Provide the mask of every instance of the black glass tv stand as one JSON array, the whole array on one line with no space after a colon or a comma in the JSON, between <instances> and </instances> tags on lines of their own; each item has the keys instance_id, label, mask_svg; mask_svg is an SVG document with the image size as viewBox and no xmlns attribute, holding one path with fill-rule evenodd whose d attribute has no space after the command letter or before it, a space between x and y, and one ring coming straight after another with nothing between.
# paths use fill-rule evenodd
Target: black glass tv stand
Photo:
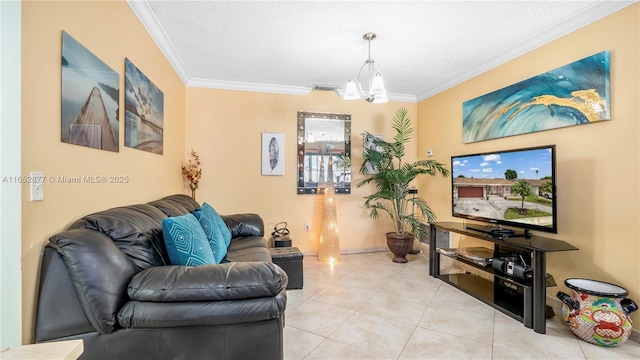
<instances>
[{"instance_id":1,"label":"black glass tv stand","mask_svg":"<svg viewBox=\"0 0 640 360\"><path fill-rule=\"evenodd\" d=\"M546 266L546 253L551 252L570 251L579 249L564 241L537 236L527 232L521 236L495 237L487 230L479 231L475 228L469 228L462 223L452 222L438 222L431 225L429 244L430 275L449 284L523 323L527 328L531 328L538 333L546 334L546 319L547 315L546 296L546 288L549 281L555 286L554 279L547 279ZM494 270L491 266L485 267L446 252L440 253L436 247L436 228L483 240L491 243L496 257L501 255L507 248L529 256L533 270L533 278L529 280L519 280L509 277ZM471 274L440 274L440 255L457 260L482 271L493 276L493 281L488 280L483 277Z\"/></svg>"}]
</instances>

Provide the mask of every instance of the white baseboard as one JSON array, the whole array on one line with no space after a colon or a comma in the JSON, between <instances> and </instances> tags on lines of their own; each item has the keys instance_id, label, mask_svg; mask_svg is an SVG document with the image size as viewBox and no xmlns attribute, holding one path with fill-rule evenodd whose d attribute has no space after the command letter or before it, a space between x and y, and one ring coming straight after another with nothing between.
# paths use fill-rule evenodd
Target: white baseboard
<instances>
[{"instance_id":1,"label":"white baseboard","mask_svg":"<svg viewBox=\"0 0 640 360\"><path fill-rule=\"evenodd\" d=\"M379 247L375 248L363 248L347 249L343 251L341 251L341 254L346 254L344 255L351 254L365 253L382 252L389 252L389 251L388 247Z\"/></svg>"},{"instance_id":2,"label":"white baseboard","mask_svg":"<svg viewBox=\"0 0 640 360\"><path fill-rule=\"evenodd\" d=\"M377 247L375 248L360 248L346 249L342 249L340 252L341 255L357 254L364 253L385 252L389 251L387 247ZM302 253L304 254L302 255L314 256L318 256L317 251L306 251Z\"/></svg>"}]
</instances>

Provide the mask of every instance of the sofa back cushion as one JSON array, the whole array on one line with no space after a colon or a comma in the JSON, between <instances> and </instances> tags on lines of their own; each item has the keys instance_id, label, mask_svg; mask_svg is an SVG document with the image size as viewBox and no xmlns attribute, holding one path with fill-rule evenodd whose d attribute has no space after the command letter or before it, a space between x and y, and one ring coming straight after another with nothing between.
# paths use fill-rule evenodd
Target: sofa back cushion
<instances>
[{"instance_id":1,"label":"sofa back cushion","mask_svg":"<svg viewBox=\"0 0 640 360\"><path fill-rule=\"evenodd\" d=\"M116 316L121 307L128 301L127 287L132 278L139 270L132 260L123 253L109 237L99 232L89 229L77 228L54 235L50 239L50 244L62 257L81 305L88 320L97 331L103 334L113 332L116 324Z\"/></svg>"},{"instance_id":2,"label":"sofa back cushion","mask_svg":"<svg viewBox=\"0 0 640 360\"><path fill-rule=\"evenodd\" d=\"M242 214L222 215L221 216L231 233L232 239L240 237L257 236L261 237L264 236L264 223L262 218L258 214L250 213L240 213Z\"/></svg>"},{"instance_id":3,"label":"sofa back cushion","mask_svg":"<svg viewBox=\"0 0 640 360\"><path fill-rule=\"evenodd\" d=\"M184 214L193 212L201 205L189 196L182 194L175 194L148 203L162 211L168 217L184 215Z\"/></svg>"},{"instance_id":4,"label":"sofa back cushion","mask_svg":"<svg viewBox=\"0 0 640 360\"><path fill-rule=\"evenodd\" d=\"M116 246L129 257L140 271L151 266L167 265L169 262L162 234L162 220L167 216L156 207L146 204L140 204L114 208L85 216L78 220L70 226L70 229L82 228L95 230L111 238Z\"/></svg>"}]
</instances>

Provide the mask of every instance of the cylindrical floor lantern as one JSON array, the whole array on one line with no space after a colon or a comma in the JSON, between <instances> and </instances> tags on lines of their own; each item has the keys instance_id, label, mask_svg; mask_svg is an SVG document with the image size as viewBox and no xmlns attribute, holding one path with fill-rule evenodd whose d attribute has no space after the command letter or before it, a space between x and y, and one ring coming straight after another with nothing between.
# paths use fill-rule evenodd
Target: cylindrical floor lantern
<instances>
[{"instance_id":1,"label":"cylindrical floor lantern","mask_svg":"<svg viewBox=\"0 0 640 360\"><path fill-rule=\"evenodd\" d=\"M333 263L340 260L340 254L337 219L337 215L335 197L335 188L333 182L333 157L330 144L327 144L326 149L328 155L327 178L322 178L318 191L318 196L322 196L322 202L320 218L321 224L318 251L318 260L324 262Z\"/></svg>"},{"instance_id":2,"label":"cylindrical floor lantern","mask_svg":"<svg viewBox=\"0 0 640 360\"><path fill-rule=\"evenodd\" d=\"M322 196L322 206L321 225L318 252L318 260L324 262L333 263L340 260L340 252L337 219L337 215L335 199L335 189L333 184L330 180L326 185L318 194L318 196Z\"/></svg>"}]
</instances>

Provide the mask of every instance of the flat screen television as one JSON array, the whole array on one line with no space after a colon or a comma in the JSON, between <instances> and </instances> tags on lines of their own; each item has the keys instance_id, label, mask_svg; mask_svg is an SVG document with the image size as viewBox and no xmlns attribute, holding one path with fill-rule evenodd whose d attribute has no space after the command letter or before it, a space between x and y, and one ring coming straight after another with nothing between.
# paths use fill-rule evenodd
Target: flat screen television
<instances>
[{"instance_id":1,"label":"flat screen television","mask_svg":"<svg viewBox=\"0 0 640 360\"><path fill-rule=\"evenodd\" d=\"M535 147L496 151L451 157L452 181L452 216L469 219L495 224L527 229L543 231L557 233L556 169L555 162L555 144Z\"/></svg>"}]
</instances>

